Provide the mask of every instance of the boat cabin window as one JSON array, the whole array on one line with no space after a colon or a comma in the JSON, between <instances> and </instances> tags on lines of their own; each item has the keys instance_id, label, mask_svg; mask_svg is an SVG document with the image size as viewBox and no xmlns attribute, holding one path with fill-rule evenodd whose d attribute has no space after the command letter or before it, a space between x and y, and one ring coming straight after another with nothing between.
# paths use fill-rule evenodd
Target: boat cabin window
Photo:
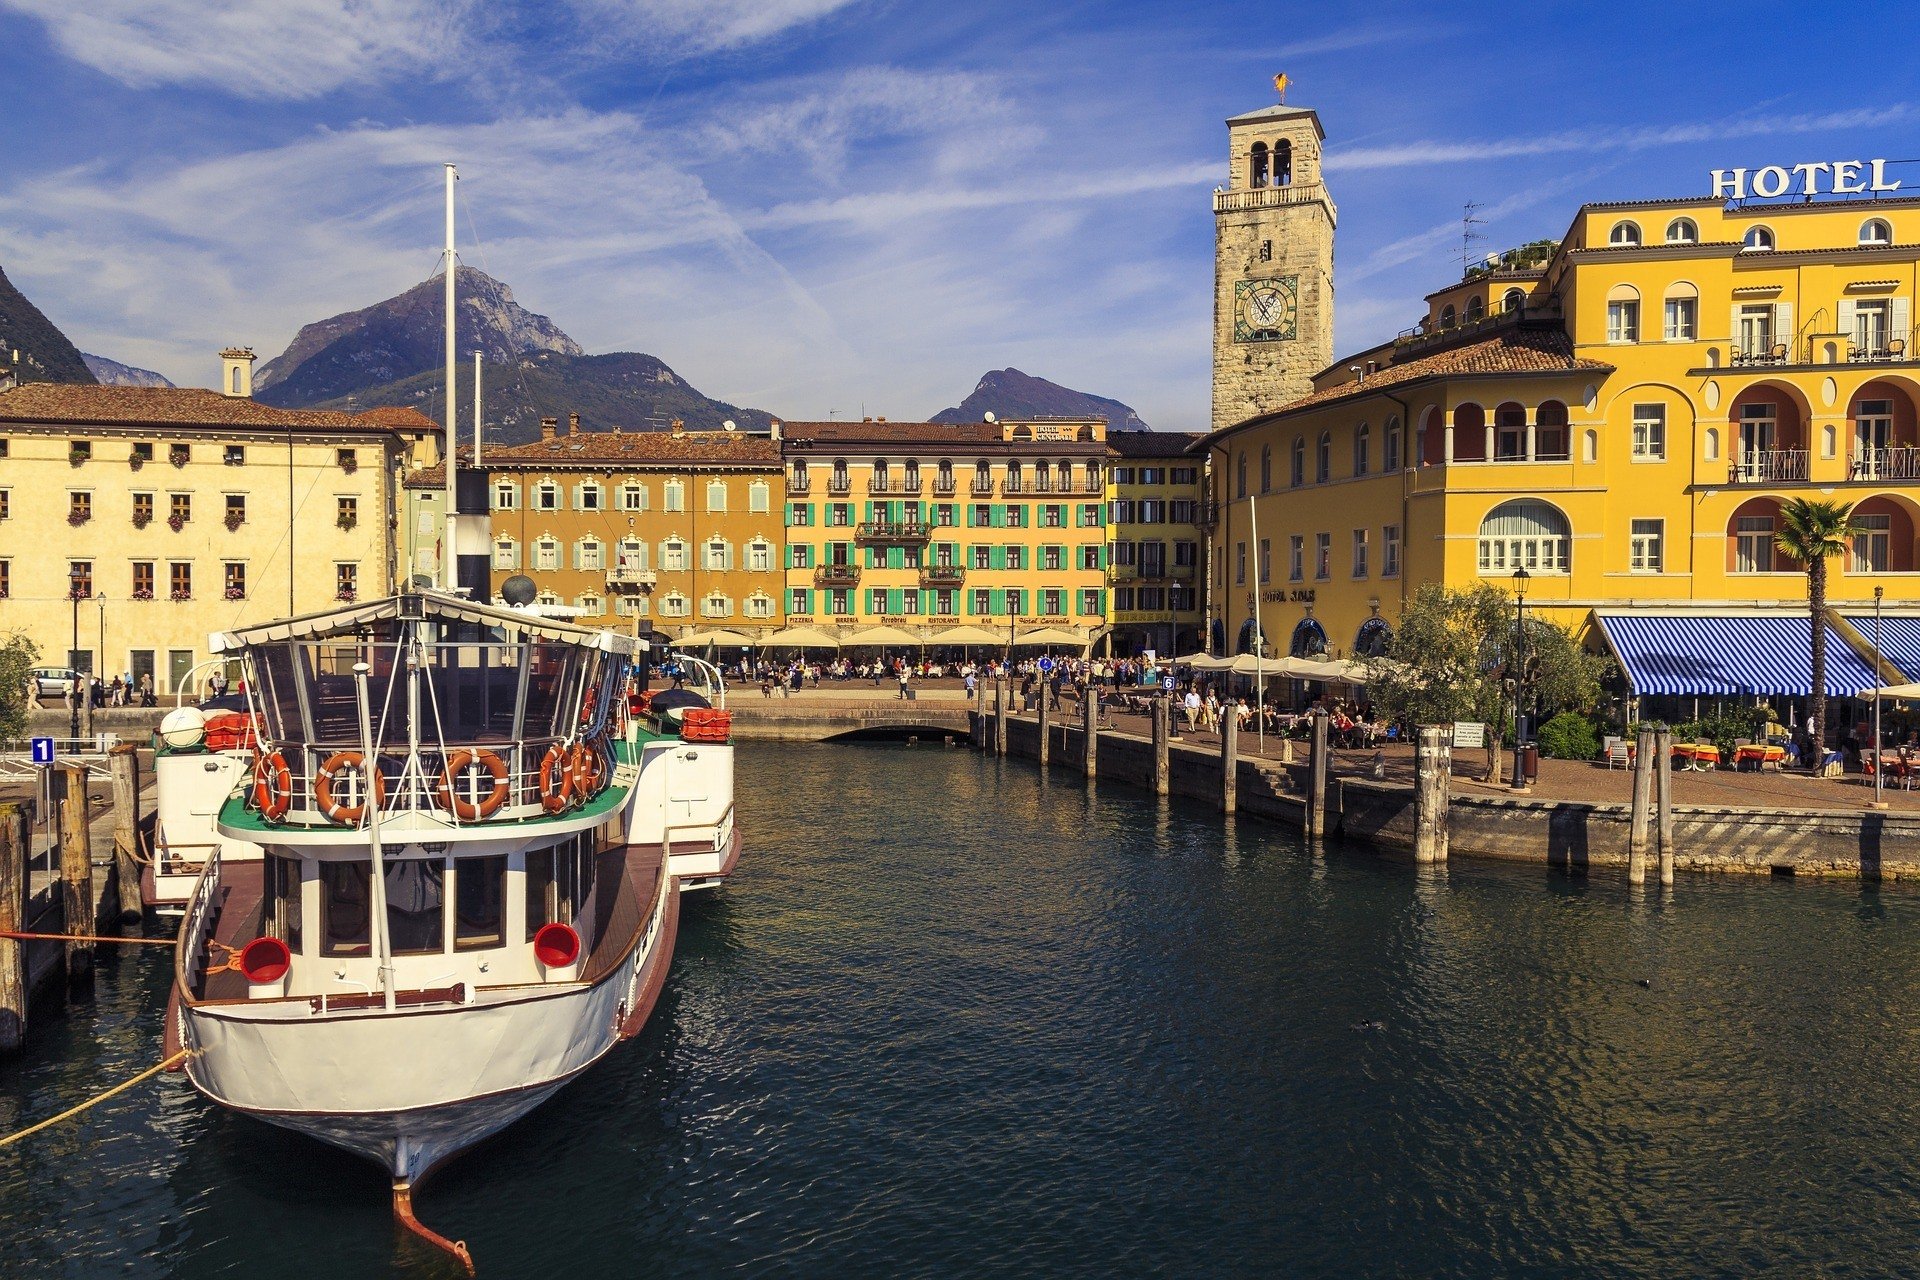
<instances>
[{"instance_id":1,"label":"boat cabin window","mask_svg":"<svg viewBox=\"0 0 1920 1280\"><path fill-rule=\"evenodd\" d=\"M504 887L507 859L503 856L457 859L454 864L456 909L455 918L455 947L457 951L498 947L504 944Z\"/></svg>"},{"instance_id":2,"label":"boat cabin window","mask_svg":"<svg viewBox=\"0 0 1920 1280\"><path fill-rule=\"evenodd\" d=\"M445 950L444 901L445 866L441 859L389 859L384 866L384 887L387 900L388 930L392 953L396 955L437 953Z\"/></svg>"},{"instance_id":3,"label":"boat cabin window","mask_svg":"<svg viewBox=\"0 0 1920 1280\"><path fill-rule=\"evenodd\" d=\"M526 932L529 939L545 924L554 922L574 924L594 885L596 862L594 851L597 845L596 832L588 831L546 849L526 854Z\"/></svg>"},{"instance_id":4,"label":"boat cabin window","mask_svg":"<svg viewBox=\"0 0 1920 1280\"><path fill-rule=\"evenodd\" d=\"M370 863L328 861L321 863L320 874L324 928L323 956L362 956L370 954Z\"/></svg>"},{"instance_id":5,"label":"boat cabin window","mask_svg":"<svg viewBox=\"0 0 1920 1280\"><path fill-rule=\"evenodd\" d=\"M264 862L269 934L283 941L294 955L302 951L301 865L298 860L269 855Z\"/></svg>"},{"instance_id":6,"label":"boat cabin window","mask_svg":"<svg viewBox=\"0 0 1920 1280\"><path fill-rule=\"evenodd\" d=\"M560 919L559 889L555 875L556 863L555 850L549 848L526 853L525 896L526 937L530 941L542 926Z\"/></svg>"}]
</instances>

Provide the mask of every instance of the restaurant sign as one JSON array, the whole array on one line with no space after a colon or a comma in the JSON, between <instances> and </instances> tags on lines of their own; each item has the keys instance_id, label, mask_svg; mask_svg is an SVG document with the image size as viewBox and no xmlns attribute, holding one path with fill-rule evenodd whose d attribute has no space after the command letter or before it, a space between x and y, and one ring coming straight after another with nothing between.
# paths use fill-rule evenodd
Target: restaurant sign
<instances>
[{"instance_id":1,"label":"restaurant sign","mask_svg":"<svg viewBox=\"0 0 1920 1280\"><path fill-rule=\"evenodd\" d=\"M1844 194L1851 195L1898 191L1903 184L1897 179L1890 180L1885 176L1886 159L1860 161L1809 162L1788 166L1767 166L1755 168L1718 169L1711 171L1714 198L1744 199L1748 197L1769 198L1791 194L1808 197L1821 194Z\"/></svg>"}]
</instances>

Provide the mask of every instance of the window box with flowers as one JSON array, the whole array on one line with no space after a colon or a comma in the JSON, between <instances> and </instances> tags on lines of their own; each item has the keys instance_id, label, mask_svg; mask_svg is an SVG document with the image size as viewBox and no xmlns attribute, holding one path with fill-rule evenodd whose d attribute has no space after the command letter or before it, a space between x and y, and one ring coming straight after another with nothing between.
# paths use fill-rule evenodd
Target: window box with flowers
<instances>
[{"instance_id":1,"label":"window box with flowers","mask_svg":"<svg viewBox=\"0 0 1920 1280\"><path fill-rule=\"evenodd\" d=\"M145 464L149 459L143 455L138 453L134 453L129 456L129 466L131 470L137 471L143 468Z\"/></svg>"},{"instance_id":2,"label":"window box with flowers","mask_svg":"<svg viewBox=\"0 0 1920 1280\"><path fill-rule=\"evenodd\" d=\"M224 525L230 531L238 530L245 522L245 514L238 512L228 512L224 518Z\"/></svg>"},{"instance_id":3,"label":"window box with flowers","mask_svg":"<svg viewBox=\"0 0 1920 1280\"><path fill-rule=\"evenodd\" d=\"M169 462L176 467L183 467L190 461L190 451L187 445L172 445L169 449Z\"/></svg>"},{"instance_id":4,"label":"window box with flowers","mask_svg":"<svg viewBox=\"0 0 1920 1280\"><path fill-rule=\"evenodd\" d=\"M176 602L183 602L191 600L192 596L190 589L184 588L175 588L170 591L169 599Z\"/></svg>"},{"instance_id":5,"label":"window box with flowers","mask_svg":"<svg viewBox=\"0 0 1920 1280\"><path fill-rule=\"evenodd\" d=\"M229 601L235 601L244 599L246 594L244 588L239 586L229 586L225 589L224 598Z\"/></svg>"},{"instance_id":6,"label":"window box with flowers","mask_svg":"<svg viewBox=\"0 0 1920 1280\"><path fill-rule=\"evenodd\" d=\"M148 588L137 588L131 592L131 599L138 601L150 601L154 599L154 593L152 589Z\"/></svg>"},{"instance_id":7,"label":"window box with flowers","mask_svg":"<svg viewBox=\"0 0 1920 1280\"><path fill-rule=\"evenodd\" d=\"M70 512L67 518L67 522L70 526L77 527L88 523L91 518L90 512L76 510Z\"/></svg>"},{"instance_id":8,"label":"window box with flowers","mask_svg":"<svg viewBox=\"0 0 1920 1280\"><path fill-rule=\"evenodd\" d=\"M357 515L342 513L337 518L336 523L338 528L342 530L351 530L357 526Z\"/></svg>"},{"instance_id":9,"label":"window box with flowers","mask_svg":"<svg viewBox=\"0 0 1920 1280\"><path fill-rule=\"evenodd\" d=\"M77 601L91 599L92 595L91 590L87 588L77 587L72 587L69 593L69 599Z\"/></svg>"},{"instance_id":10,"label":"window box with flowers","mask_svg":"<svg viewBox=\"0 0 1920 1280\"><path fill-rule=\"evenodd\" d=\"M90 456L87 452L77 449L72 449L69 454L69 461L72 466L78 467L88 461Z\"/></svg>"},{"instance_id":11,"label":"window box with flowers","mask_svg":"<svg viewBox=\"0 0 1920 1280\"><path fill-rule=\"evenodd\" d=\"M348 603L355 601L357 597L356 591L350 587L341 587L336 594L336 600Z\"/></svg>"},{"instance_id":12,"label":"window box with flowers","mask_svg":"<svg viewBox=\"0 0 1920 1280\"><path fill-rule=\"evenodd\" d=\"M176 513L169 516L167 520L167 524L170 529L176 532L182 531L186 522L186 516Z\"/></svg>"},{"instance_id":13,"label":"window box with flowers","mask_svg":"<svg viewBox=\"0 0 1920 1280\"><path fill-rule=\"evenodd\" d=\"M151 512L136 512L131 518L133 526L137 529L146 528L151 522L153 518Z\"/></svg>"},{"instance_id":14,"label":"window box with flowers","mask_svg":"<svg viewBox=\"0 0 1920 1280\"><path fill-rule=\"evenodd\" d=\"M357 456L353 450L341 450L337 455L338 464L343 473L352 474L358 470Z\"/></svg>"}]
</instances>

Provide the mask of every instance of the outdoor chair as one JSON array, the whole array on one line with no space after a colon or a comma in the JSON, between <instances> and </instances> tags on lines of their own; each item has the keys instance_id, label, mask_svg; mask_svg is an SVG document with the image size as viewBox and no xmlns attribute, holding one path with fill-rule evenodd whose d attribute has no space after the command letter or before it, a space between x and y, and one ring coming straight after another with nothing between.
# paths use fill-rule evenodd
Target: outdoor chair
<instances>
[{"instance_id":1,"label":"outdoor chair","mask_svg":"<svg viewBox=\"0 0 1920 1280\"><path fill-rule=\"evenodd\" d=\"M1885 360L1896 362L1904 360L1907 343L1905 338L1894 338L1889 341L1885 354Z\"/></svg>"},{"instance_id":2,"label":"outdoor chair","mask_svg":"<svg viewBox=\"0 0 1920 1280\"><path fill-rule=\"evenodd\" d=\"M1617 766L1624 769L1631 767L1629 746L1624 738L1611 738L1607 739L1605 751L1607 766L1610 770Z\"/></svg>"},{"instance_id":3,"label":"outdoor chair","mask_svg":"<svg viewBox=\"0 0 1920 1280\"><path fill-rule=\"evenodd\" d=\"M1790 347L1785 343L1775 343L1772 348L1768 358L1768 363L1775 364L1786 364Z\"/></svg>"}]
</instances>

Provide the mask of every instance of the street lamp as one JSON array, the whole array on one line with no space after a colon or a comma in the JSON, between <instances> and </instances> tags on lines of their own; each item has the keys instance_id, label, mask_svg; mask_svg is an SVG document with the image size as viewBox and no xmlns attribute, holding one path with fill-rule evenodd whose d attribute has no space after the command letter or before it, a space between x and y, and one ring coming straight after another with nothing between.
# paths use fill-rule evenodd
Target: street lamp
<instances>
[{"instance_id":1,"label":"street lamp","mask_svg":"<svg viewBox=\"0 0 1920 1280\"><path fill-rule=\"evenodd\" d=\"M1526 669L1524 625L1524 593L1530 576L1523 566L1516 569L1512 576L1515 590L1515 625L1514 640L1510 664L1513 674L1515 738L1511 787L1513 791L1526 791L1526 782L1524 767L1524 745L1526 726L1524 711L1527 679Z\"/></svg>"},{"instance_id":2,"label":"street lamp","mask_svg":"<svg viewBox=\"0 0 1920 1280\"><path fill-rule=\"evenodd\" d=\"M1882 696L1877 680L1873 703L1874 774L1874 805L1876 809L1883 807L1884 743L1881 718ZM1881 624L1884 587L1876 585L1874 589L1874 634L1873 638L1876 674L1881 670Z\"/></svg>"},{"instance_id":3,"label":"street lamp","mask_svg":"<svg viewBox=\"0 0 1920 1280\"><path fill-rule=\"evenodd\" d=\"M72 642L69 658L69 669L74 672L74 685L70 699L70 738L76 740L80 737L80 705L87 689L79 680L78 611L81 594L87 576L79 563L75 561L70 567L70 597L72 609Z\"/></svg>"}]
</instances>

